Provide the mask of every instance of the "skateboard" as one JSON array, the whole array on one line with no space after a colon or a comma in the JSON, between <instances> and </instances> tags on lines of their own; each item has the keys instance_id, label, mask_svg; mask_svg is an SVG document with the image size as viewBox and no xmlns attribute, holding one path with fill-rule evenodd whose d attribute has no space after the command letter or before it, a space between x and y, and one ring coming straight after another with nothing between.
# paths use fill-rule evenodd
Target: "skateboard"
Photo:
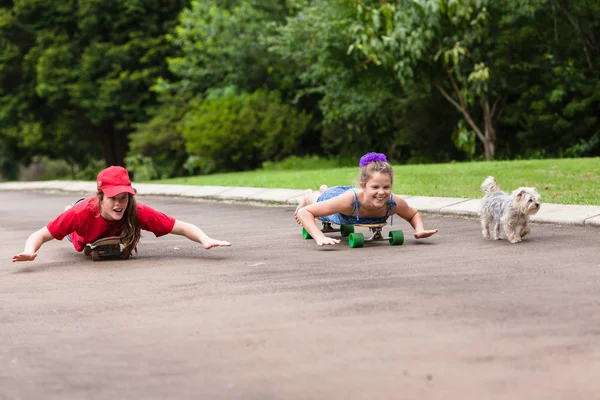
<instances>
[{"instance_id":1,"label":"skateboard","mask_svg":"<svg viewBox=\"0 0 600 400\"><path fill-rule=\"evenodd\" d=\"M339 228L334 228L331 222L322 222L321 232L325 233L340 232L343 237L348 237L349 246L352 248L358 248L363 247L365 242L388 240L390 245L402 245L404 242L404 235L402 230L389 231L389 236L383 236L382 228L388 224L385 222L377 224L362 224L340 225ZM354 232L354 227L368 227L372 234L367 238L364 237L363 233L358 232ZM303 227L302 234L304 239L312 239L311 235Z\"/></svg>"},{"instance_id":2,"label":"skateboard","mask_svg":"<svg viewBox=\"0 0 600 400\"><path fill-rule=\"evenodd\" d=\"M130 252L124 250L120 237L116 236L99 239L92 243L87 244L84 249L84 254L92 258L93 261L100 261L103 259L126 259L130 257Z\"/></svg>"}]
</instances>

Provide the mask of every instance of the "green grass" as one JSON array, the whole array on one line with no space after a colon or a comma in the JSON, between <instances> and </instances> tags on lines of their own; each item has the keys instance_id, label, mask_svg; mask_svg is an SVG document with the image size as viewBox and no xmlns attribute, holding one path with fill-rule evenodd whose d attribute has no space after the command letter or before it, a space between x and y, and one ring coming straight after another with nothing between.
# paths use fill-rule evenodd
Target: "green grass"
<instances>
[{"instance_id":1,"label":"green grass","mask_svg":"<svg viewBox=\"0 0 600 400\"><path fill-rule=\"evenodd\" d=\"M520 186L535 186L542 195L542 202L565 204L600 205L600 158L591 158L512 161L456 163L419 165L394 165L395 179L393 191L398 194L445 197L477 198L481 196L480 185L485 178L490 175L494 176L503 190L511 191ZM323 183L330 186L337 185L357 184L359 171L356 167L307 170L280 170L274 169L235 173L229 173L154 181L152 183L229 186L304 189L311 188L316 189Z\"/></svg>"}]
</instances>

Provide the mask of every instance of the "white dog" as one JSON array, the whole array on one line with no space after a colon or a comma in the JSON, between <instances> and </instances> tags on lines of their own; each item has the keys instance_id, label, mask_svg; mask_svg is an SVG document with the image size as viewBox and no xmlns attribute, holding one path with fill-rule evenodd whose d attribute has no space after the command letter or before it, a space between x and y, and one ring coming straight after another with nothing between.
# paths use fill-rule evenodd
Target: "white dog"
<instances>
[{"instance_id":1,"label":"white dog","mask_svg":"<svg viewBox=\"0 0 600 400\"><path fill-rule=\"evenodd\" d=\"M485 179L481 186L482 190L485 194L482 200L482 204L480 212L482 228L482 233L484 238L498 240L500 239L500 227L502 227L507 238L512 243L517 243L521 242L523 237L530 233L530 215L536 214L540 208L540 195L535 188L527 187L521 187L515 190L510 194L503 192L499 187L494 177L490 176Z\"/></svg>"}]
</instances>

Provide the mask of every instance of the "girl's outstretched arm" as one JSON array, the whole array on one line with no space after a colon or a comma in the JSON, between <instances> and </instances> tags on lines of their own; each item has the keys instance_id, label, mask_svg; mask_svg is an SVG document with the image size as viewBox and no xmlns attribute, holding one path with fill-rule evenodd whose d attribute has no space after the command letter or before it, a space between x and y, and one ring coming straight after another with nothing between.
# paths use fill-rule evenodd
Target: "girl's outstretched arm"
<instances>
[{"instance_id":1,"label":"girl's outstretched arm","mask_svg":"<svg viewBox=\"0 0 600 400\"><path fill-rule=\"evenodd\" d=\"M398 196L394 195L394 199L397 204L395 210L396 214L404 219L411 224L415 231L414 236L415 238L420 239L426 238L431 236L437 233L438 229L429 230L425 230L423 220L421 215L419 212L408 205L405 200Z\"/></svg>"},{"instance_id":2,"label":"girl's outstretched arm","mask_svg":"<svg viewBox=\"0 0 600 400\"><path fill-rule=\"evenodd\" d=\"M296 212L297 219L311 236L319 246L328 245L334 245L340 243L339 239L328 237L324 235L317 225L315 218L323 216L327 216L336 213L343 213L348 214L352 212L352 203L354 196L350 190L342 194L322 202L314 203L298 209Z\"/></svg>"},{"instance_id":3,"label":"girl's outstretched arm","mask_svg":"<svg viewBox=\"0 0 600 400\"><path fill-rule=\"evenodd\" d=\"M198 227L190 223L184 222L185 221L176 220L172 230L170 233L184 236L189 239L196 242L202 244L205 249L209 249L214 247L227 246L225 247L232 246L230 242L213 239L207 235Z\"/></svg>"},{"instance_id":4,"label":"girl's outstretched arm","mask_svg":"<svg viewBox=\"0 0 600 400\"><path fill-rule=\"evenodd\" d=\"M37 252L43 244L55 238L50 234L50 233L46 226L30 235L26 242L25 248L22 253L17 254L12 257L12 262L25 261L33 261L37 256Z\"/></svg>"},{"instance_id":5,"label":"girl's outstretched arm","mask_svg":"<svg viewBox=\"0 0 600 400\"><path fill-rule=\"evenodd\" d=\"M418 239L426 238L431 236L437 233L438 229L429 230L425 230L422 218L420 213L417 210L413 217L409 222L415 230L414 237Z\"/></svg>"}]
</instances>

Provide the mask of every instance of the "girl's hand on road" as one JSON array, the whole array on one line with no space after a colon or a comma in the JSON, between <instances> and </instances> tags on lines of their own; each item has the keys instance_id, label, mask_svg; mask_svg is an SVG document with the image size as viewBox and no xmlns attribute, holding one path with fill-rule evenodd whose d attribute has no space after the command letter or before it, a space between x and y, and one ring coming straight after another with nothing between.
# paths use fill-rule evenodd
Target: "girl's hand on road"
<instances>
[{"instance_id":1,"label":"girl's hand on road","mask_svg":"<svg viewBox=\"0 0 600 400\"><path fill-rule=\"evenodd\" d=\"M341 242L339 239L336 239L328 237L324 237L324 238L316 240L316 241L319 246L328 245L333 245L337 244Z\"/></svg>"},{"instance_id":2,"label":"girl's hand on road","mask_svg":"<svg viewBox=\"0 0 600 400\"><path fill-rule=\"evenodd\" d=\"M12 257L12 262L28 261L32 261L37 257L37 253L29 254L24 253L20 253L15 255Z\"/></svg>"},{"instance_id":3,"label":"girl's hand on road","mask_svg":"<svg viewBox=\"0 0 600 400\"><path fill-rule=\"evenodd\" d=\"M208 250L212 248L213 247L228 247L232 244L226 241L211 239L203 243L202 243L204 248Z\"/></svg>"}]
</instances>

